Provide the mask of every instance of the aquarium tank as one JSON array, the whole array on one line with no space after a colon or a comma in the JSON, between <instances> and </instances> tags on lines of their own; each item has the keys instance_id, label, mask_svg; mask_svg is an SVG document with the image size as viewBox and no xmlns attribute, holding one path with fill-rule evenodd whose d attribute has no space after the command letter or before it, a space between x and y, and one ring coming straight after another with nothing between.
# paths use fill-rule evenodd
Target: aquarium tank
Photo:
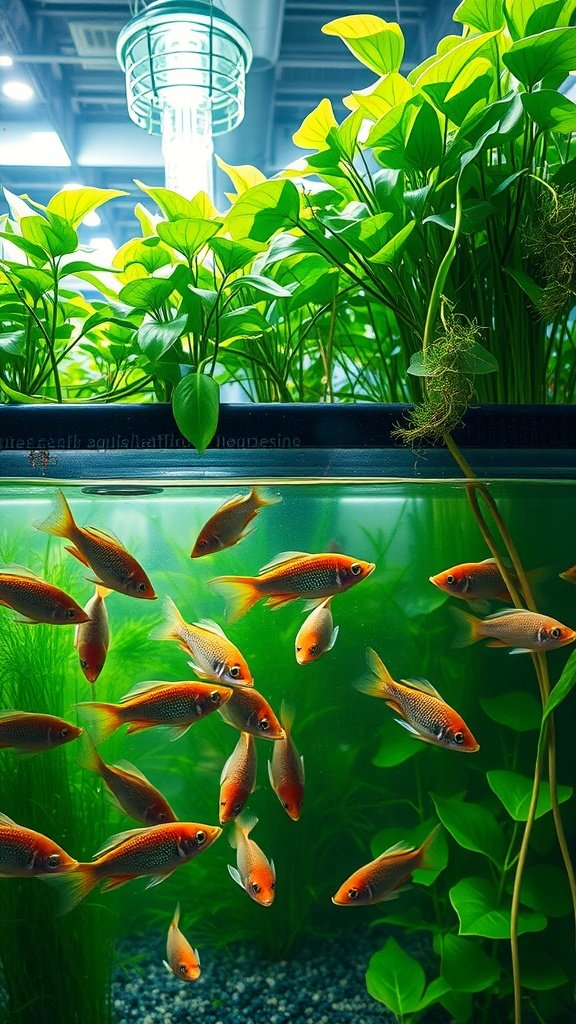
<instances>
[{"instance_id":1,"label":"aquarium tank","mask_svg":"<svg viewBox=\"0 0 576 1024\"><path fill-rule=\"evenodd\" d=\"M339 409L261 411L250 423L237 406L220 425L217 443L202 456L183 444L159 444L154 421L135 439L110 423L97 448L80 424L75 441L43 450L29 410L14 419L12 442L3 436L1 501L0 762L1 792L0 1018L8 1024L80 1024L208 1022L506 1022L520 1009L522 1021L565 1024L573 1018L574 875L571 861L575 832L571 686L576 678L574 594L574 451L553 426L562 446L522 449L519 431L513 450L477 447L469 432L455 433L461 465L444 449L411 450L394 446L386 434L397 413L350 408L348 429ZM491 411L483 426L493 432L504 413Z\"/></svg>"}]
</instances>

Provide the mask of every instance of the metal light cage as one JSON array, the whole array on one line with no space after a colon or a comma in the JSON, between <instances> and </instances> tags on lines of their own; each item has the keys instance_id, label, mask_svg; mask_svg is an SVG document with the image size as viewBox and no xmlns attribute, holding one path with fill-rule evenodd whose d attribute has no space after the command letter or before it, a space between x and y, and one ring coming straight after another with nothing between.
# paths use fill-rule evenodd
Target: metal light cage
<instances>
[{"instance_id":1,"label":"metal light cage","mask_svg":"<svg viewBox=\"0 0 576 1024\"><path fill-rule=\"evenodd\" d=\"M120 32L117 43L117 58L126 75L127 104L131 119L152 134L161 134L162 110L175 90L194 90L199 97L210 103L213 136L226 133L238 125L244 117L245 77L252 60L252 48L248 37L232 18L205 0L156 0L130 20Z\"/></svg>"}]
</instances>

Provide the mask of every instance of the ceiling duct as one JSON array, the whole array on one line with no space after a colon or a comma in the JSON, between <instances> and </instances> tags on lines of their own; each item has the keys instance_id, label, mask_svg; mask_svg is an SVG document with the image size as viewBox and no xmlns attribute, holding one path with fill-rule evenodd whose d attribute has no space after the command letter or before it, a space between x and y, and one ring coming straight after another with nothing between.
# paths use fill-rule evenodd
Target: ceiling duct
<instances>
[{"instance_id":1,"label":"ceiling duct","mask_svg":"<svg viewBox=\"0 0 576 1024\"><path fill-rule=\"evenodd\" d=\"M226 0L216 0L215 6L218 7L235 20L249 37L253 52L252 70L257 71L272 67L278 62L284 16L285 0Z\"/></svg>"},{"instance_id":2,"label":"ceiling duct","mask_svg":"<svg viewBox=\"0 0 576 1024\"><path fill-rule=\"evenodd\" d=\"M77 53L80 58L87 58L80 64L84 70L94 70L93 58L99 58L99 67L102 67L102 58L110 58L110 66L116 68L116 41L123 23L120 21L115 23L101 21L79 21L69 22L68 27Z\"/></svg>"}]
</instances>

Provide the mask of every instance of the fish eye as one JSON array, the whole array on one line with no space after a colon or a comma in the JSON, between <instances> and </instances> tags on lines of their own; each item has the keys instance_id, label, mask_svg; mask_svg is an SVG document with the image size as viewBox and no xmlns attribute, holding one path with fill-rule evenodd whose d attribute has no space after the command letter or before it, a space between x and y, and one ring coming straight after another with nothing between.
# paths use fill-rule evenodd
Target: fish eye
<instances>
[{"instance_id":1,"label":"fish eye","mask_svg":"<svg viewBox=\"0 0 576 1024\"><path fill-rule=\"evenodd\" d=\"M68 619L74 619L76 616L76 611L72 608L67 610L66 615Z\"/></svg>"},{"instance_id":2,"label":"fish eye","mask_svg":"<svg viewBox=\"0 0 576 1024\"><path fill-rule=\"evenodd\" d=\"M273 880L270 885L270 887L273 891L275 888L275 883Z\"/></svg>"},{"instance_id":3,"label":"fish eye","mask_svg":"<svg viewBox=\"0 0 576 1024\"><path fill-rule=\"evenodd\" d=\"M163 812L161 812L156 815L156 819L157 823L161 823L165 821L166 819L166 814Z\"/></svg>"},{"instance_id":4,"label":"fish eye","mask_svg":"<svg viewBox=\"0 0 576 1024\"><path fill-rule=\"evenodd\" d=\"M550 636L555 639L560 638L561 636L561 629L557 627L554 627L550 632Z\"/></svg>"},{"instance_id":5,"label":"fish eye","mask_svg":"<svg viewBox=\"0 0 576 1024\"><path fill-rule=\"evenodd\" d=\"M197 546L202 548L207 547L209 543L207 539L199 539L197 542Z\"/></svg>"},{"instance_id":6,"label":"fish eye","mask_svg":"<svg viewBox=\"0 0 576 1024\"><path fill-rule=\"evenodd\" d=\"M355 888L350 888L347 894L349 899L354 900L358 898L359 894L359 890Z\"/></svg>"},{"instance_id":7,"label":"fish eye","mask_svg":"<svg viewBox=\"0 0 576 1024\"><path fill-rule=\"evenodd\" d=\"M310 654L316 654L318 650L318 644L314 644L310 646L309 651Z\"/></svg>"},{"instance_id":8,"label":"fish eye","mask_svg":"<svg viewBox=\"0 0 576 1024\"><path fill-rule=\"evenodd\" d=\"M185 963L178 963L178 968L181 974L185 976L187 973L187 967Z\"/></svg>"},{"instance_id":9,"label":"fish eye","mask_svg":"<svg viewBox=\"0 0 576 1024\"><path fill-rule=\"evenodd\" d=\"M454 742L459 745L461 745L464 741L464 736L463 732L459 731L454 734Z\"/></svg>"},{"instance_id":10,"label":"fish eye","mask_svg":"<svg viewBox=\"0 0 576 1024\"><path fill-rule=\"evenodd\" d=\"M282 806L284 809L288 809L289 807L289 803L286 801L282 801Z\"/></svg>"},{"instance_id":11,"label":"fish eye","mask_svg":"<svg viewBox=\"0 0 576 1024\"><path fill-rule=\"evenodd\" d=\"M445 582L450 585L454 584L456 581L455 576L452 574L448 574L445 579Z\"/></svg>"},{"instance_id":12,"label":"fish eye","mask_svg":"<svg viewBox=\"0 0 576 1024\"><path fill-rule=\"evenodd\" d=\"M218 691L214 690L210 693L209 697L210 701L214 704L219 704L221 699L219 694Z\"/></svg>"},{"instance_id":13,"label":"fish eye","mask_svg":"<svg viewBox=\"0 0 576 1024\"><path fill-rule=\"evenodd\" d=\"M84 669L88 667L88 661L84 659L80 659L80 664L83 669Z\"/></svg>"},{"instance_id":14,"label":"fish eye","mask_svg":"<svg viewBox=\"0 0 576 1024\"><path fill-rule=\"evenodd\" d=\"M47 866L50 868L55 868L59 866L61 862L61 856L57 853L51 853L47 858Z\"/></svg>"},{"instance_id":15,"label":"fish eye","mask_svg":"<svg viewBox=\"0 0 576 1024\"><path fill-rule=\"evenodd\" d=\"M351 573L355 576L358 576L362 571L362 566L358 563L353 563L350 568Z\"/></svg>"},{"instance_id":16,"label":"fish eye","mask_svg":"<svg viewBox=\"0 0 576 1024\"><path fill-rule=\"evenodd\" d=\"M202 846L205 842L207 837L205 832L202 830L197 831L195 838L197 845Z\"/></svg>"},{"instance_id":17,"label":"fish eye","mask_svg":"<svg viewBox=\"0 0 576 1024\"><path fill-rule=\"evenodd\" d=\"M303 649L302 648L301 646L296 646L296 651L299 652Z\"/></svg>"},{"instance_id":18,"label":"fish eye","mask_svg":"<svg viewBox=\"0 0 576 1024\"><path fill-rule=\"evenodd\" d=\"M146 585L144 582L140 582L137 587L138 591L143 592L146 590Z\"/></svg>"},{"instance_id":19,"label":"fish eye","mask_svg":"<svg viewBox=\"0 0 576 1024\"><path fill-rule=\"evenodd\" d=\"M65 727L61 729L59 734L61 738L64 738L68 736L71 730L67 727Z\"/></svg>"},{"instance_id":20,"label":"fish eye","mask_svg":"<svg viewBox=\"0 0 576 1024\"><path fill-rule=\"evenodd\" d=\"M232 665L229 670L229 675L234 679L240 678L241 671L240 667L237 665Z\"/></svg>"},{"instance_id":21,"label":"fish eye","mask_svg":"<svg viewBox=\"0 0 576 1024\"><path fill-rule=\"evenodd\" d=\"M238 802L238 803L234 804L232 810L235 815L239 814L242 809L242 804Z\"/></svg>"},{"instance_id":22,"label":"fish eye","mask_svg":"<svg viewBox=\"0 0 576 1024\"><path fill-rule=\"evenodd\" d=\"M251 883L251 888L254 893L257 894L261 892L261 887L258 883L254 882Z\"/></svg>"},{"instance_id":23,"label":"fish eye","mask_svg":"<svg viewBox=\"0 0 576 1024\"><path fill-rule=\"evenodd\" d=\"M265 732L269 730L270 727L269 722L267 718L263 718L258 721L258 727L260 730Z\"/></svg>"}]
</instances>

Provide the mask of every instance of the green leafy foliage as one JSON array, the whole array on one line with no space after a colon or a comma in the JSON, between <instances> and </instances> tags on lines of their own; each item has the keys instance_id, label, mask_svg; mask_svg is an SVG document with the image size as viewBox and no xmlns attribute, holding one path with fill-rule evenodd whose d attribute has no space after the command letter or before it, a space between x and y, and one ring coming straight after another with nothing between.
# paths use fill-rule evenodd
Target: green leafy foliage
<instances>
[{"instance_id":1,"label":"green leafy foliage","mask_svg":"<svg viewBox=\"0 0 576 1024\"><path fill-rule=\"evenodd\" d=\"M485 953L480 944L470 939L448 933L444 938L442 944L442 976L450 991L467 992L473 993L482 991L492 986L498 981L500 974L500 966L497 960Z\"/></svg>"},{"instance_id":2,"label":"green leafy foliage","mask_svg":"<svg viewBox=\"0 0 576 1024\"><path fill-rule=\"evenodd\" d=\"M219 388L213 378L201 372L194 372L184 377L177 386L174 393L173 404L174 417L181 432L197 449L201 455L214 436L217 427L219 407Z\"/></svg>"},{"instance_id":3,"label":"green leafy foliage","mask_svg":"<svg viewBox=\"0 0 576 1024\"><path fill-rule=\"evenodd\" d=\"M366 975L366 981L369 993L377 1000L385 1005L397 1016L401 1018L419 1008L425 990L425 976L421 965L413 958L403 951L394 938L390 938L382 949L371 958Z\"/></svg>"},{"instance_id":4,"label":"green leafy foliage","mask_svg":"<svg viewBox=\"0 0 576 1024\"><path fill-rule=\"evenodd\" d=\"M450 900L458 916L460 923L459 934L504 940L510 938L510 906L504 906L499 899L496 887L491 880L481 877L468 877L460 880L450 891ZM543 931L546 926L546 916L535 911L525 910L520 913L518 923L518 933Z\"/></svg>"},{"instance_id":5,"label":"green leafy foliage","mask_svg":"<svg viewBox=\"0 0 576 1024\"><path fill-rule=\"evenodd\" d=\"M492 790L500 800L512 818L517 821L527 821L532 791L532 780L513 772L495 770L487 773L487 780ZM540 786L535 814L537 819L551 810L551 800L549 783L543 781ZM570 786L558 786L557 791L558 803L564 802L572 797L573 790Z\"/></svg>"},{"instance_id":6,"label":"green leafy foliage","mask_svg":"<svg viewBox=\"0 0 576 1024\"><path fill-rule=\"evenodd\" d=\"M498 866L502 864L504 856L504 839L499 824L493 815L481 805L466 802L457 798L443 798L436 795L434 802L439 819L459 845L467 849L484 855Z\"/></svg>"},{"instance_id":7,"label":"green leafy foliage","mask_svg":"<svg viewBox=\"0 0 576 1024\"><path fill-rule=\"evenodd\" d=\"M494 721L518 732L523 732L535 730L539 730L541 719L541 709L535 697L524 691L515 691L488 698L484 697L480 699L480 704L487 715Z\"/></svg>"}]
</instances>

